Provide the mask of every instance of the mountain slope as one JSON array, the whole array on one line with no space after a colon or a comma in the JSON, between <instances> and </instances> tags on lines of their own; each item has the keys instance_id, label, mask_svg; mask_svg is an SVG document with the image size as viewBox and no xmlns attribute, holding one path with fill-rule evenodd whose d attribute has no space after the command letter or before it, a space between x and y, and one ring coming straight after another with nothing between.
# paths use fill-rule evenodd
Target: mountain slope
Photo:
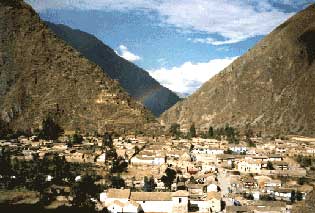
<instances>
[{"instance_id":1,"label":"mountain slope","mask_svg":"<svg viewBox=\"0 0 315 213\"><path fill-rule=\"evenodd\" d=\"M123 90L116 81L109 78L100 67L90 62L74 49L55 36L40 19L31 7L19 0L1 0L0 5L0 113L1 119L6 121L15 129L21 129L38 128L45 117L50 114L67 130L79 129L84 132L112 130L121 131L128 129L142 129L147 124L154 121L153 115L146 110L142 105L132 100Z\"/></svg>"},{"instance_id":2,"label":"mountain slope","mask_svg":"<svg viewBox=\"0 0 315 213\"><path fill-rule=\"evenodd\" d=\"M198 91L183 101L177 104L161 116L162 124L169 125L173 123L179 123L183 128L187 128L193 123L202 130L211 126L222 126L227 123L242 128L248 123L257 130L273 133L294 133L315 135L315 130L315 35L315 6L312 5L288 20L277 28L254 47L217 75L204 84Z\"/></svg>"},{"instance_id":3,"label":"mountain slope","mask_svg":"<svg viewBox=\"0 0 315 213\"><path fill-rule=\"evenodd\" d=\"M157 116L158 116L179 101L179 97L174 93L168 89L162 86L144 70L117 55L112 49L104 44L94 36L79 30L75 30L63 25L58 25L47 22L47 24L55 34L80 52L84 56L98 65L105 70L106 73L113 79L117 79L123 88L133 97L141 102Z\"/></svg>"}]
</instances>

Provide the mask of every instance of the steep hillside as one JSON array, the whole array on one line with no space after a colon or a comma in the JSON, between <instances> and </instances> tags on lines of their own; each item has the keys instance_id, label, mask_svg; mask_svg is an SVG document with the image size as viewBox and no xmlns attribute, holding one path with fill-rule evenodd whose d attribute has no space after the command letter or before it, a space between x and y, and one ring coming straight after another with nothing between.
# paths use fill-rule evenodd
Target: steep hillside
<instances>
[{"instance_id":1,"label":"steep hillside","mask_svg":"<svg viewBox=\"0 0 315 213\"><path fill-rule=\"evenodd\" d=\"M70 46L55 36L40 19L31 7L19 0L0 0L0 111L1 119L6 121L15 129L21 129L38 128L43 120L48 114L52 114L59 123L66 129L70 130L81 129L81 131L108 130L124 131L130 129L143 129L146 125L154 120L153 115L140 104L132 100L123 90L116 81L109 78L101 68L91 62Z\"/></svg>"},{"instance_id":2,"label":"steep hillside","mask_svg":"<svg viewBox=\"0 0 315 213\"><path fill-rule=\"evenodd\" d=\"M197 92L185 100L177 104L161 116L161 122L166 125L173 123L180 123L183 128L188 128L193 122L199 128L204 129L210 126L222 126L228 123L235 126L242 127L247 123L251 124L254 129L274 133L294 133L315 135L315 129L315 13L315 6L313 5L299 13L278 27L254 47L224 70L204 84Z\"/></svg>"},{"instance_id":3,"label":"steep hillside","mask_svg":"<svg viewBox=\"0 0 315 213\"><path fill-rule=\"evenodd\" d=\"M98 65L113 79L117 79L123 88L133 97L142 103L157 116L158 116L179 101L179 97L174 93L168 89L162 86L144 70L117 55L114 51L92 35L81 31L72 29L64 25L58 25L47 22L49 27L55 34L77 50L84 56Z\"/></svg>"}]
</instances>

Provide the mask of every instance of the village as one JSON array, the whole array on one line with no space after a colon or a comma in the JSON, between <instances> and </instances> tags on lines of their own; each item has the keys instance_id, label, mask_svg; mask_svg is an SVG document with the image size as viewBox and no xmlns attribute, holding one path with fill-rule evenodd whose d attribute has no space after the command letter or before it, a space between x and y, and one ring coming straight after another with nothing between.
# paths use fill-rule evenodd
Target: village
<instances>
[{"instance_id":1,"label":"village","mask_svg":"<svg viewBox=\"0 0 315 213\"><path fill-rule=\"evenodd\" d=\"M5 156L10 153L9 159L10 169L0 171L1 191L20 187L14 185L14 180L20 184L35 181L35 191L40 191L37 202L45 197L45 204L47 208L56 208L62 206L82 205L87 200L97 211L118 212L269 212L280 213L291 212L292 206L297 205L304 200L307 194L313 191L315 170L313 163L315 151L315 139L299 137L273 138L266 138L254 136L249 138L244 136L239 142L233 143L226 137L215 138L197 137L184 138L172 136L161 136L157 137L136 135L113 137L107 133L103 136L81 136L74 132L66 132L55 141L39 139L35 136L28 137L22 136L14 140L0 140L2 167L5 168ZM38 161L42 161L35 174L23 182L20 178L22 172L15 172L23 167L18 162L29 162L31 166ZM95 190L90 192L78 188L82 187L86 177L92 177L87 188ZM42 169L49 159L57 165L53 170L48 164L47 169ZM35 175L42 174L43 178L41 183Z\"/></svg>"}]
</instances>

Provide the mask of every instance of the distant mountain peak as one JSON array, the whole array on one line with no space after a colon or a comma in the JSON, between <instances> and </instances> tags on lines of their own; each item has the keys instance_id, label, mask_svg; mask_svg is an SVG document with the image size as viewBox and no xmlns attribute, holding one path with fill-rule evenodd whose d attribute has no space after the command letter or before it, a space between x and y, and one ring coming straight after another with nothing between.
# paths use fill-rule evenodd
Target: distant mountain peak
<instances>
[{"instance_id":1,"label":"distant mountain peak","mask_svg":"<svg viewBox=\"0 0 315 213\"><path fill-rule=\"evenodd\" d=\"M211 126L221 127L228 123L233 126L242 128L249 124L257 131L268 132L272 134L299 134L314 135L315 123L315 62L315 8L313 4L283 23L246 53L237 59L228 67L207 82L196 92L183 101L178 103L161 116L161 122L167 125L174 123L180 123L182 128L188 129L193 122L199 129L204 130Z\"/></svg>"},{"instance_id":2,"label":"distant mountain peak","mask_svg":"<svg viewBox=\"0 0 315 213\"><path fill-rule=\"evenodd\" d=\"M53 30L55 34L77 50L84 56L98 65L113 79L116 79L121 85L132 97L141 102L154 114L158 116L179 101L179 97L173 92L162 86L144 70L132 63L119 56L113 49L104 44L94 36L79 30L75 30L67 26L63 25L46 22L49 27Z\"/></svg>"}]
</instances>

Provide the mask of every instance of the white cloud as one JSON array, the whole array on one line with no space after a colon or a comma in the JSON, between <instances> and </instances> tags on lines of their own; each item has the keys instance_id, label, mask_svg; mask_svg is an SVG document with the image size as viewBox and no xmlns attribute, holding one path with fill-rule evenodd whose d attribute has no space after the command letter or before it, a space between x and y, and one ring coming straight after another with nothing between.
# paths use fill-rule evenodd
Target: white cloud
<instances>
[{"instance_id":1,"label":"white cloud","mask_svg":"<svg viewBox=\"0 0 315 213\"><path fill-rule=\"evenodd\" d=\"M130 52L126 46L122 45L121 44L118 48L118 50L116 52L119 56L127 60L132 62L140 60L141 58L140 56L133 54L135 53Z\"/></svg>"},{"instance_id":2,"label":"white cloud","mask_svg":"<svg viewBox=\"0 0 315 213\"><path fill-rule=\"evenodd\" d=\"M246 39L246 37L241 37L233 39L232 37L232 39L220 41L211 37L207 37L209 38L199 38L187 39L193 42L194 43L201 43L210 44L216 46L230 44L237 43Z\"/></svg>"},{"instance_id":3,"label":"white cloud","mask_svg":"<svg viewBox=\"0 0 315 213\"><path fill-rule=\"evenodd\" d=\"M280 9L274 7L271 3L276 0L253 0L249 1L239 0L152 0L60 0L27 0L38 10L43 10L51 8L55 8L59 9L66 8L72 8L86 10L92 9L103 10L135 10L154 11L159 15L161 23L177 27L183 32L191 31L196 32L202 32L210 35L207 43L215 45L229 44L238 42L255 36L268 34L271 30L284 21L293 14L284 12ZM223 37L223 40L216 40L211 37L214 33ZM296 0L280 0L285 3L296 2Z\"/></svg>"},{"instance_id":4,"label":"white cloud","mask_svg":"<svg viewBox=\"0 0 315 213\"><path fill-rule=\"evenodd\" d=\"M149 71L150 74L164 86L176 92L183 93L187 93L191 94L196 90L204 83L216 74L222 70L235 60L237 57L232 58L218 59L211 60L205 63L198 63L186 62L178 67L174 67L169 69L163 68Z\"/></svg>"}]
</instances>

